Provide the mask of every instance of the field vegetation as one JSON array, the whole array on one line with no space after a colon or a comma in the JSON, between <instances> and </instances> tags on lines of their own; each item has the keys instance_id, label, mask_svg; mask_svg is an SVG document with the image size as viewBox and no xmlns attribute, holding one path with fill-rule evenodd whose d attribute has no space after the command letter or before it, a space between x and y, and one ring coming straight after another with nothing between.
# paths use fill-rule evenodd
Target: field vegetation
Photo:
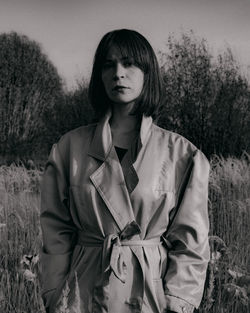
<instances>
[{"instance_id":1,"label":"field vegetation","mask_svg":"<svg viewBox=\"0 0 250 313\"><path fill-rule=\"evenodd\" d=\"M211 164L209 202L211 260L209 265L205 292L199 313L249 313L250 309L250 204L250 157L246 153L241 159L212 157ZM28 170L23 166L0 166L0 234L1 238L0 245L0 311L8 313L45 313L40 292L40 280L39 253L42 242L39 221L39 209L40 183L42 171L37 169ZM67 300L60 309L61 313L67 313Z\"/></svg>"}]
</instances>

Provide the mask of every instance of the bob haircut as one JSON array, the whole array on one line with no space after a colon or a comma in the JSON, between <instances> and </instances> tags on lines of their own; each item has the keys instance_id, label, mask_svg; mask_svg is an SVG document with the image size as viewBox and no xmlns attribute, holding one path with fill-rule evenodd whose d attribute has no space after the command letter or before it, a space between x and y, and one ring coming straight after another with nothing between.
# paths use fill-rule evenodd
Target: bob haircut
<instances>
[{"instance_id":1,"label":"bob haircut","mask_svg":"<svg viewBox=\"0 0 250 313\"><path fill-rule=\"evenodd\" d=\"M125 29L119 29L107 33L101 40L98 46L95 54L91 78L89 88L89 98L98 118L101 118L108 110L111 102L106 93L102 80L102 73L103 65L106 60L106 57L110 48L114 46L120 50L122 56L132 58L134 62L135 66L139 67L144 72L144 84L141 94L135 104L132 114L139 115L152 116L152 118L156 118L159 109L161 98L162 85L159 67L154 51L148 41L139 33L137 31Z\"/></svg>"}]
</instances>

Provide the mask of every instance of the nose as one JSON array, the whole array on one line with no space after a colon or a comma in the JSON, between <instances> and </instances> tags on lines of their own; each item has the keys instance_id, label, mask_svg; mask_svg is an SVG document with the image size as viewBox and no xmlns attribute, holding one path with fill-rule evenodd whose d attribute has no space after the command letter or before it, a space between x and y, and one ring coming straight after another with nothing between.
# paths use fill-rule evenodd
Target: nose
<instances>
[{"instance_id":1,"label":"nose","mask_svg":"<svg viewBox=\"0 0 250 313\"><path fill-rule=\"evenodd\" d=\"M114 70L114 74L113 79L115 80L119 80L120 78L124 78L125 76L125 68L121 63L117 63Z\"/></svg>"}]
</instances>

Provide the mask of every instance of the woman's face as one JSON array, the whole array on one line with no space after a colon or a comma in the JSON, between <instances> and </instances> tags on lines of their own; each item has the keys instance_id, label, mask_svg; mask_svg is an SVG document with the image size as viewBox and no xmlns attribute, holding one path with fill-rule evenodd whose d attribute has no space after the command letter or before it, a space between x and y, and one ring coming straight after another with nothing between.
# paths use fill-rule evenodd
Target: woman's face
<instances>
[{"instance_id":1,"label":"woman's face","mask_svg":"<svg viewBox=\"0 0 250 313\"><path fill-rule=\"evenodd\" d=\"M116 47L111 47L104 62L102 72L102 79L105 89L107 95L112 102L119 104L134 104L135 100L140 96L143 86L144 82L144 74L142 70L134 64L134 60L126 57L123 57L120 52Z\"/></svg>"}]
</instances>

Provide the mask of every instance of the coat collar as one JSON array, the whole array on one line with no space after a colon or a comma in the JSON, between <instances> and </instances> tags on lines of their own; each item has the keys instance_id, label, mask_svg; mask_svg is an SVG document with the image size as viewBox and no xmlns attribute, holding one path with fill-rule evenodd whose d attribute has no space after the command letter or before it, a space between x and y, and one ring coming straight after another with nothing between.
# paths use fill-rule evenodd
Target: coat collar
<instances>
[{"instance_id":1,"label":"coat collar","mask_svg":"<svg viewBox=\"0 0 250 313\"><path fill-rule=\"evenodd\" d=\"M138 183L139 179L133 165L141 148L147 141L151 132L152 119L144 117L142 119L140 129L140 133L135 142L128 151L127 157L125 156L121 165L119 161L112 142L112 137L109 122L111 115L109 111L104 118L97 124L93 138L93 139L90 145L89 155L99 160L104 161L90 176L90 179L116 222L121 231L122 231L127 224L135 220L134 214L130 198L130 194L134 189Z\"/></svg>"},{"instance_id":2,"label":"coat collar","mask_svg":"<svg viewBox=\"0 0 250 313\"><path fill-rule=\"evenodd\" d=\"M112 148L112 136L109 121L111 117L111 111L108 111L107 113L100 121L97 125L94 134L93 139L90 146L89 155L94 157L102 161L104 161L108 156ZM138 141L138 150L146 143L149 137L151 131L152 119L151 117L147 117L143 115L141 123L139 140Z\"/></svg>"}]
</instances>

